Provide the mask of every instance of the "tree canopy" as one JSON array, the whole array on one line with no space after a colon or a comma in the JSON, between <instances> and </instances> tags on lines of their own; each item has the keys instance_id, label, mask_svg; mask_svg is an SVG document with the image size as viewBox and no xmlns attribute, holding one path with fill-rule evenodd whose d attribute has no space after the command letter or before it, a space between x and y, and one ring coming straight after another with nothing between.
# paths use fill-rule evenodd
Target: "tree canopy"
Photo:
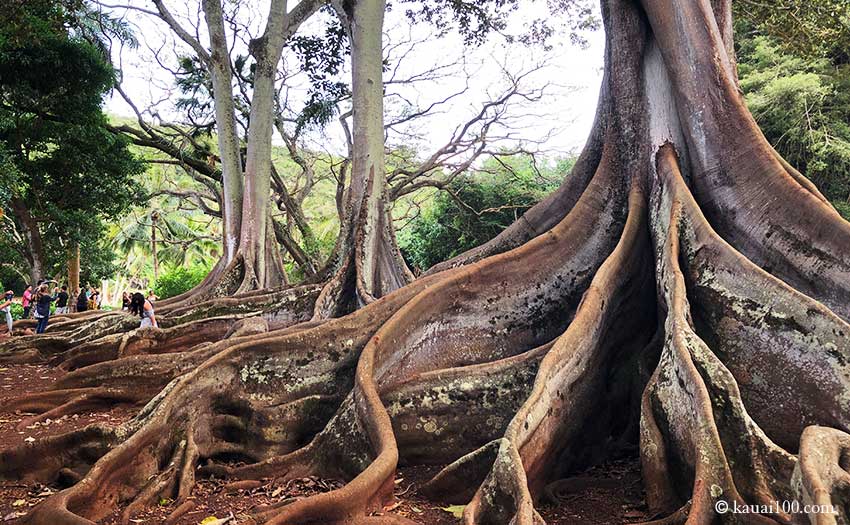
<instances>
[{"instance_id":1,"label":"tree canopy","mask_svg":"<svg viewBox=\"0 0 850 525\"><path fill-rule=\"evenodd\" d=\"M102 51L88 41L70 32L68 7L54 2L22 3L14 18L4 17L0 32L0 146L4 159L3 166L5 219L12 227L3 229L3 242L12 247L28 261L34 279L54 273L71 244L83 242L94 249L104 227L102 220L118 217L131 204L141 202L142 196L137 178L143 171L143 166L128 149L128 141L106 130L106 117L101 108L104 97L113 86L114 72ZM46 260L48 254L61 254L58 259Z\"/></svg>"}]
</instances>

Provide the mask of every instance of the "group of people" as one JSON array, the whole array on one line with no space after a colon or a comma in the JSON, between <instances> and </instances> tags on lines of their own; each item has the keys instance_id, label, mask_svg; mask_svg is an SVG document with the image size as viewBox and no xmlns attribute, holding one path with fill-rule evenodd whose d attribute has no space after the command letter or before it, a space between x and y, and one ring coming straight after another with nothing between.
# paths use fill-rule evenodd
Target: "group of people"
<instances>
[{"instance_id":1,"label":"group of people","mask_svg":"<svg viewBox=\"0 0 850 525\"><path fill-rule=\"evenodd\" d=\"M68 313L69 295L66 287L68 286L54 287L51 293L47 282L40 282L35 288L31 285L27 286L22 296L23 318L28 319L32 317L37 320L36 333L41 334L46 330L51 313L51 308L54 302L56 303L56 314ZM5 292L3 299L0 303L0 311L5 314L8 332L11 335L13 322L11 308L14 298L14 292L10 290Z\"/></svg>"},{"instance_id":2,"label":"group of people","mask_svg":"<svg viewBox=\"0 0 850 525\"><path fill-rule=\"evenodd\" d=\"M76 311L81 312L91 310L96 310L101 308L102 301L100 291L93 287L89 287L86 291L80 289L77 294L76 305Z\"/></svg>"},{"instance_id":3,"label":"group of people","mask_svg":"<svg viewBox=\"0 0 850 525\"><path fill-rule=\"evenodd\" d=\"M41 282L35 286L28 285L22 295L23 319L33 318L37 320L36 333L40 334L45 332L51 315L51 307L55 301L55 314L65 314L70 312L69 303L71 299L67 286L55 287L50 291L47 282ZM148 297L138 292L131 294L124 291L122 301L122 309L140 317L140 328L153 327L158 327L153 305L157 298L153 291L149 291ZM92 288L87 290L79 289L76 295L76 312L82 312L101 308L101 298L99 290ZM12 306L15 296L14 291L8 290L0 299L0 314L5 316L8 333L11 336L13 327Z\"/></svg>"}]
</instances>

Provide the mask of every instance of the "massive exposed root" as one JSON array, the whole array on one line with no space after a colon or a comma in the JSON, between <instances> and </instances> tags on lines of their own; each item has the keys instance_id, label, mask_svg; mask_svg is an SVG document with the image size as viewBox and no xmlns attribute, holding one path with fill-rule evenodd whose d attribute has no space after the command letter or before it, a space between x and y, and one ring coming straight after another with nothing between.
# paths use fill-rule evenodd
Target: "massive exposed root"
<instances>
[{"instance_id":1,"label":"massive exposed root","mask_svg":"<svg viewBox=\"0 0 850 525\"><path fill-rule=\"evenodd\" d=\"M35 520L53 519L70 511L93 519L104 516L117 499L140 497L143 502L169 491L182 498L193 484L177 472L194 472L194 463L223 456L241 457L250 464L231 475L269 473L294 475L312 472L355 478L345 489L282 508L276 520L306 520L330 511L339 521L368 512L385 497L398 457L390 419L378 392L399 396L394 413L418 417L420 407L450 400L439 394L445 378L426 373L444 369L466 379L449 383L466 389L468 396L449 404L453 416L407 426L413 437L423 432L439 434L441 441L456 442L455 449L441 447L443 460L465 453L497 436L506 422L503 403L517 405L524 396L525 382L516 382L516 374L504 374L501 387L490 373L495 365L484 367L476 388L475 371L461 368L506 359L546 344L565 329L592 277L616 242L623 225L617 210L624 206L625 193L611 172L604 172L580 205L582 213L521 249L470 267L423 279L349 316L286 335L270 335L219 352L199 368L173 381L136 419L139 429L95 464L84 480L32 513ZM490 406L482 412L482 443L463 439L470 432L462 416L468 412L463 401L481 400L489 387ZM418 436L406 440L422 457L437 447ZM528 260L538 261L531 282L509 277L526 274ZM126 471L128 456L137 458L132 475ZM456 313L448 319L442 314L448 306ZM339 394L353 390L346 403ZM362 443L362 454L356 454L358 438ZM497 400L513 390L513 397ZM377 438L384 444L374 447Z\"/></svg>"},{"instance_id":2,"label":"massive exposed root","mask_svg":"<svg viewBox=\"0 0 850 525\"><path fill-rule=\"evenodd\" d=\"M543 521L534 510L534 498L552 476L570 471L570 458L558 458L562 451L578 452L583 444L604 443L613 428L609 424L589 425L590 413L598 423L606 418L605 411L620 411L631 390L626 384L609 384L617 375L611 372L613 362L636 365L635 356L651 339L655 312L645 309L646 299L652 296L654 281L646 278L650 262L645 224L646 220L645 198L640 188L634 187L630 201L629 218L620 243L595 276L570 326L542 361L532 392L507 428L489 474L464 513L465 523L533 523ZM629 420L620 413L609 418L615 423ZM643 332L645 337L634 337Z\"/></svg>"},{"instance_id":3,"label":"massive exposed root","mask_svg":"<svg viewBox=\"0 0 850 525\"><path fill-rule=\"evenodd\" d=\"M410 523L398 517L372 515L392 498L396 467L411 464L447 465L424 489L431 498L468 504L462 520L468 525L541 524L536 502L548 485L625 448L639 446L647 503L659 524L762 523L830 525L847 522L850 503L850 304L848 300L850 229L769 147L751 124L736 91L725 14L729 2L650 0L605 0L602 11L608 30L607 69L597 127L576 178L530 217L528 230L518 227L498 241L382 297L348 296L363 307L341 318L296 322L312 315L279 319L262 308L196 318L194 305L174 306L171 314L185 320L156 345L141 334L99 340L91 351L76 348L61 357L72 371L48 391L15 401L16 408L56 415L114 402L147 403L135 419L114 429L95 426L0 453L0 476L71 485L34 508L26 519L32 524L87 524L120 511L125 520L161 496L185 501L202 474L248 479L324 476L348 481L341 489L259 509L256 518L277 524ZM189 323L210 323L206 342L178 332ZM357 272L349 272L324 294L358 289ZM723 503L760 509L745 516L718 512ZM776 504L783 501L820 505L806 515ZM248 303L270 297L266 292L240 298ZM701 92L719 82L715 98ZM787 202L802 202L791 215Z\"/></svg>"}]
</instances>

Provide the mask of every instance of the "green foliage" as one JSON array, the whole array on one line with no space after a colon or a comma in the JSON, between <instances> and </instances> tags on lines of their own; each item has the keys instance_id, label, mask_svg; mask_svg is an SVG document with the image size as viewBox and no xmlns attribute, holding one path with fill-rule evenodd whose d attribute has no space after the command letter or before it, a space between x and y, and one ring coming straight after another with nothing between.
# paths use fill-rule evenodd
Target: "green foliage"
<instances>
[{"instance_id":1,"label":"green foliage","mask_svg":"<svg viewBox=\"0 0 850 525\"><path fill-rule=\"evenodd\" d=\"M850 4L845 0L779 0L772 2L761 0L737 0L732 4L739 42L749 40L756 36L767 36L785 51L802 57L815 58L825 58L836 64L850 64Z\"/></svg>"},{"instance_id":2,"label":"green foliage","mask_svg":"<svg viewBox=\"0 0 850 525\"><path fill-rule=\"evenodd\" d=\"M23 318L23 306L19 303L13 303L11 306L11 311L13 320L19 320Z\"/></svg>"},{"instance_id":3,"label":"green foliage","mask_svg":"<svg viewBox=\"0 0 850 525\"><path fill-rule=\"evenodd\" d=\"M301 63L301 69L307 74L310 84L310 88L305 106L296 118L297 128L321 127L329 123L339 111L338 105L339 101L351 95L347 82L341 82L335 79L341 72L351 51L347 33L338 17L332 16L322 35L296 35L289 39L286 46L293 50ZM330 14L333 10L327 5L323 10Z\"/></svg>"},{"instance_id":4,"label":"green foliage","mask_svg":"<svg viewBox=\"0 0 850 525\"><path fill-rule=\"evenodd\" d=\"M189 290L197 285L206 277L210 270L210 267L197 265L188 267L181 266L172 268L163 274L159 276L154 286L154 293L161 299L165 299L176 296Z\"/></svg>"},{"instance_id":5,"label":"green foliage","mask_svg":"<svg viewBox=\"0 0 850 525\"><path fill-rule=\"evenodd\" d=\"M785 50L769 37L759 36L751 39L741 38L738 47L740 81L750 110L767 138L785 159L812 180L846 218L850 218L848 211L850 199L850 65L836 65L825 57L814 59L797 55Z\"/></svg>"},{"instance_id":6,"label":"green foliage","mask_svg":"<svg viewBox=\"0 0 850 525\"><path fill-rule=\"evenodd\" d=\"M99 287L102 280L109 279L122 269L116 263L116 254L101 235L96 237L88 237L83 240L80 245L81 258L80 271L80 283L89 283ZM62 260L53 264L61 266L66 261Z\"/></svg>"},{"instance_id":7,"label":"green foliage","mask_svg":"<svg viewBox=\"0 0 850 525\"><path fill-rule=\"evenodd\" d=\"M73 242L88 246L84 255L84 268L93 276L108 273L112 257L101 242L104 222L123 213L129 205L143 201L143 195L133 177L143 171L143 167L129 151L127 141L107 131L101 105L114 80L114 73L102 49L85 38L92 35L93 28L70 30L85 11L80 1L37 0L22 2L15 14L0 17L0 162L0 180L4 189L0 194L0 200L8 225L0 231L0 244L20 254L26 272L27 260L35 256L46 262L45 270L51 275L62 273L68 248ZM25 240L26 218L32 216L43 242L43 253L34 254L35 246ZM99 260L87 265L85 255L96 254ZM29 39L21 36L23 31L31 31Z\"/></svg>"},{"instance_id":8,"label":"green foliage","mask_svg":"<svg viewBox=\"0 0 850 525\"><path fill-rule=\"evenodd\" d=\"M408 263L416 269L423 270L488 241L518 219L523 213L557 187L557 183L569 172L574 161L565 158L552 168L538 169L531 158L524 157L494 158L487 161L481 169L465 174L451 182L447 191L439 192L419 215L400 231L398 238L400 248Z\"/></svg>"},{"instance_id":9,"label":"green foliage","mask_svg":"<svg viewBox=\"0 0 850 525\"><path fill-rule=\"evenodd\" d=\"M72 18L72 14L82 7L82 0L5 0L3 6L0 10L0 46L11 46L24 44L38 45L42 38L50 38L54 35L63 32Z\"/></svg>"},{"instance_id":10,"label":"green foliage","mask_svg":"<svg viewBox=\"0 0 850 525\"><path fill-rule=\"evenodd\" d=\"M17 262L8 263L4 262L0 267L0 293L8 290L12 290L19 296L26 287L28 279L16 272L15 267L19 265ZM15 253L10 251L9 250L8 254L14 257Z\"/></svg>"},{"instance_id":11,"label":"green foliage","mask_svg":"<svg viewBox=\"0 0 850 525\"><path fill-rule=\"evenodd\" d=\"M208 72L197 57L187 56L182 56L177 58L179 66L176 73L176 84L182 95L176 102L176 107L184 111L187 118L192 124L191 135L196 138L212 135L215 126L212 92L212 81ZM235 63L238 73L245 65L245 58L240 56Z\"/></svg>"}]
</instances>

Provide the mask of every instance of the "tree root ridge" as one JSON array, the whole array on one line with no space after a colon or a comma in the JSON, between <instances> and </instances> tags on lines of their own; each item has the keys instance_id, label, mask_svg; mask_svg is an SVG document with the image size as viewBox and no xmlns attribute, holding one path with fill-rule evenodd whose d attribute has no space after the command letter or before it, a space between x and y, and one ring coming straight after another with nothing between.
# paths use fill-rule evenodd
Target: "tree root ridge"
<instances>
[{"instance_id":1,"label":"tree root ridge","mask_svg":"<svg viewBox=\"0 0 850 525\"><path fill-rule=\"evenodd\" d=\"M124 312L96 317L91 324L71 331L18 338L0 344L0 362L23 363L49 362L70 370L139 353L157 354L184 351L201 343L218 341L243 319L251 317L263 317L272 329L281 329L309 320L321 287L316 284L279 289L258 291L189 304L177 303L168 308L156 309L160 328L139 329L139 319Z\"/></svg>"}]
</instances>

